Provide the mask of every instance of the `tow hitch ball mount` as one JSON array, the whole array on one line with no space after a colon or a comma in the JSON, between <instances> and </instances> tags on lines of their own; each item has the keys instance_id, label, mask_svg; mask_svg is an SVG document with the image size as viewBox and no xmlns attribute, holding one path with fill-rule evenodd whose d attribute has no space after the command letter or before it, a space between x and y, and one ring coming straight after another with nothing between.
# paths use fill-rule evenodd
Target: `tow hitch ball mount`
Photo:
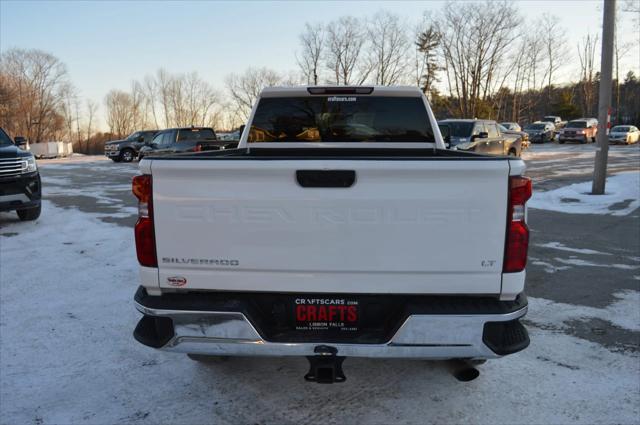
<instances>
[{"instance_id":1,"label":"tow hitch ball mount","mask_svg":"<svg viewBox=\"0 0 640 425\"><path fill-rule=\"evenodd\" d=\"M307 356L310 366L308 373L303 377L306 381L326 384L335 383L339 383L347 381L342 369L342 364L345 359L345 356L337 356L337 349L333 347L321 345L314 348L315 356Z\"/></svg>"}]
</instances>

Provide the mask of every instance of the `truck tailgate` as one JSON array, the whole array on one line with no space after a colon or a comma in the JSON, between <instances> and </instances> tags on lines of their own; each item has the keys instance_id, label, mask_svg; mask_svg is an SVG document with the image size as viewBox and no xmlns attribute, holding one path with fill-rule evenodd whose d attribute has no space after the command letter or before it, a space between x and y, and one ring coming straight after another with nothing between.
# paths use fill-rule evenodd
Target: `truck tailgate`
<instances>
[{"instance_id":1,"label":"truck tailgate","mask_svg":"<svg viewBox=\"0 0 640 425\"><path fill-rule=\"evenodd\" d=\"M506 227L509 161L498 158L494 160L290 160L156 160L151 163L153 179L153 203L160 286L197 290L264 291L308 293L500 294ZM356 182L349 188L303 188L296 180L296 170L354 170Z\"/></svg>"}]
</instances>

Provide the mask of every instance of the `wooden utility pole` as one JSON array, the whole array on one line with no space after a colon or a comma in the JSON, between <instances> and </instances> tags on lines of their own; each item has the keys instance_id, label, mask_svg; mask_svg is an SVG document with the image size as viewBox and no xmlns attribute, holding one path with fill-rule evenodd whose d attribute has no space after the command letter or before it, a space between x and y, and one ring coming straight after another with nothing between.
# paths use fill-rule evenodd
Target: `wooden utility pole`
<instances>
[{"instance_id":1,"label":"wooden utility pole","mask_svg":"<svg viewBox=\"0 0 640 425\"><path fill-rule=\"evenodd\" d=\"M605 188L607 170L608 150L608 137L611 103L612 81L612 69L614 44L616 0L604 0L603 27L603 31L601 55L601 67L599 93L598 114L597 150L596 150L594 174L592 189L592 195L598 195L604 194Z\"/></svg>"}]
</instances>

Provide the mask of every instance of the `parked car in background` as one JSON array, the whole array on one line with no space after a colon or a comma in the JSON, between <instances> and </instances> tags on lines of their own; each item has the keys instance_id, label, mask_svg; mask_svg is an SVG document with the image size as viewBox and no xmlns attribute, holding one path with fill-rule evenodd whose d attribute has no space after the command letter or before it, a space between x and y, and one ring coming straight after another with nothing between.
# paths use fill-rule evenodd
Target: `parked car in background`
<instances>
[{"instance_id":1,"label":"parked car in background","mask_svg":"<svg viewBox=\"0 0 640 425\"><path fill-rule=\"evenodd\" d=\"M561 129L566 125L566 121L562 121L561 117L559 116L544 116L540 122L549 122L553 124L555 128L555 134L558 134L560 129Z\"/></svg>"},{"instance_id":2,"label":"parked car in background","mask_svg":"<svg viewBox=\"0 0 640 425\"><path fill-rule=\"evenodd\" d=\"M529 135L529 140L533 143L542 143L549 142L553 141L555 128L554 124L549 122L536 122L525 126L524 131Z\"/></svg>"},{"instance_id":3,"label":"parked car in background","mask_svg":"<svg viewBox=\"0 0 640 425\"><path fill-rule=\"evenodd\" d=\"M37 219L41 212L41 181L35 158L32 153L21 149L27 142L24 137L15 137L15 143L1 127L0 129L0 211L16 211L20 220L29 221Z\"/></svg>"},{"instance_id":4,"label":"parked car in background","mask_svg":"<svg viewBox=\"0 0 640 425\"><path fill-rule=\"evenodd\" d=\"M517 123L513 122L503 122L499 124L501 125L505 128L511 131L522 131L522 130L521 126Z\"/></svg>"},{"instance_id":5,"label":"parked car in background","mask_svg":"<svg viewBox=\"0 0 640 425\"><path fill-rule=\"evenodd\" d=\"M173 128L160 131L156 134L151 143L141 148L138 157L139 160L150 154L159 155L172 154L186 152L194 152L223 149L237 146L237 141L227 141L218 139L215 132L212 128L204 127L184 127L182 128Z\"/></svg>"},{"instance_id":6,"label":"parked car in background","mask_svg":"<svg viewBox=\"0 0 640 425\"><path fill-rule=\"evenodd\" d=\"M555 127L558 127L562 122L562 120L560 116L545 116L539 121L542 122L549 122L553 124L554 124Z\"/></svg>"},{"instance_id":7,"label":"parked car in background","mask_svg":"<svg viewBox=\"0 0 640 425\"><path fill-rule=\"evenodd\" d=\"M619 125L612 128L609 133L608 138L609 143L619 143L630 144L638 142L640 138L640 131L637 127L630 125Z\"/></svg>"},{"instance_id":8,"label":"parked car in background","mask_svg":"<svg viewBox=\"0 0 640 425\"><path fill-rule=\"evenodd\" d=\"M526 132L522 131L511 130L505 127L501 124L498 124L498 127L501 133L507 138L513 140L514 146L516 148L517 156L520 156L520 151L529 148L529 137ZM519 141L516 139L520 139ZM517 146L519 143L519 147Z\"/></svg>"},{"instance_id":9,"label":"parked car in background","mask_svg":"<svg viewBox=\"0 0 640 425\"><path fill-rule=\"evenodd\" d=\"M479 153L497 155L506 155L519 156L522 148L521 144L522 142L521 138L517 137L503 135L495 121L491 120L459 119L448 119L437 122L441 128L447 125L449 136L449 148L453 150L461 150Z\"/></svg>"},{"instance_id":10,"label":"parked car in background","mask_svg":"<svg viewBox=\"0 0 640 425\"><path fill-rule=\"evenodd\" d=\"M577 141L582 143L595 142L597 131L597 120L593 119L588 119L584 119L572 120L563 128L558 137L558 142L562 144L568 141Z\"/></svg>"},{"instance_id":11,"label":"parked car in background","mask_svg":"<svg viewBox=\"0 0 640 425\"><path fill-rule=\"evenodd\" d=\"M143 131L137 131L122 140L110 141L105 143L104 150L106 156L116 162L131 162L137 157L139 152L142 147L151 142L154 137L158 132L158 130L147 130Z\"/></svg>"}]
</instances>

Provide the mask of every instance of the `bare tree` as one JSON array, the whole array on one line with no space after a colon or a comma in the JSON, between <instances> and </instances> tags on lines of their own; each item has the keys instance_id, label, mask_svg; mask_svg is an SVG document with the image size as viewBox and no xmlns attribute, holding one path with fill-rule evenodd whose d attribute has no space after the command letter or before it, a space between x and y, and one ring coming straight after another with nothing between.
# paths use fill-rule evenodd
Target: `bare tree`
<instances>
[{"instance_id":1,"label":"bare tree","mask_svg":"<svg viewBox=\"0 0 640 425\"><path fill-rule=\"evenodd\" d=\"M380 11L374 15L367 25L367 37L369 41L368 50L369 67L372 71L375 84L380 85L391 85L399 83L405 76L409 63L407 54L410 46L406 28L406 23L402 21L399 16L386 11Z\"/></svg>"},{"instance_id":2,"label":"bare tree","mask_svg":"<svg viewBox=\"0 0 640 425\"><path fill-rule=\"evenodd\" d=\"M143 92L145 97L145 101L147 108L151 110L151 114L155 128L160 128L159 113L156 107L157 101L157 93L158 93L156 81L153 76L147 75L144 79L142 85Z\"/></svg>"},{"instance_id":3,"label":"bare tree","mask_svg":"<svg viewBox=\"0 0 640 425\"><path fill-rule=\"evenodd\" d=\"M131 112L133 108L133 103L132 96L128 93L118 90L112 90L105 96L106 116L106 120L111 132L119 137L123 137L135 130L132 124L132 116Z\"/></svg>"},{"instance_id":4,"label":"bare tree","mask_svg":"<svg viewBox=\"0 0 640 425\"><path fill-rule=\"evenodd\" d=\"M298 65L308 84L318 85L320 80L321 67L321 60L324 50L324 36L325 38L324 28L321 24L313 25L306 23L304 32L299 37L301 48L301 52L296 57Z\"/></svg>"},{"instance_id":5,"label":"bare tree","mask_svg":"<svg viewBox=\"0 0 640 425\"><path fill-rule=\"evenodd\" d=\"M621 5L619 13L616 13L614 45L614 58L615 88L614 86L616 120L617 124L621 122L621 112L620 103L621 93L620 70L620 58L622 58L635 47L637 48L637 44L633 42L621 42L619 35L625 33L622 29L622 17L624 16L624 12L630 12L635 16L634 23L635 25L640 17L640 3L626 2L628 3L617 3Z\"/></svg>"},{"instance_id":6,"label":"bare tree","mask_svg":"<svg viewBox=\"0 0 640 425\"><path fill-rule=\"evenodd\" d=\"M161 110L163 113L164 124L167 128L172 121L171 112L171 78L166 70L162 69L157 70L156 77L155 88L160 104Z\"/></svg>"},{"instance_id":7,"label":"bare tree","mask_svg":"<svg viewBox=\"0 0 640 425\"><path fill-rule=\"evenodd\" d=\"M281 83L281 76L274 71L267 68L248 68L242 75L232 74L226 78L226 86L230 96L233 106L233 113L242 121L247 119L253 105L263 88L268 87L275 86Z\"/></svg>"},{"instance_id":8,"label":"bare tree","mask_svg":"<svg viewBox=\"0 0 640 425\"><path fill-rule=\"evenodd\" d=\"M529 76L528 69L529 69L527 60L528 40L526 36L522 35L518 43L513 50L513 54L508 59L514 66L512 73L512 78L513 94L511 108L510 120L516 122L520 121L522 110L521 100L525 85ZM524 30L524 34L527 34L530 30L526 28Z\"/></svg>"},{"instance_id":9,"label":"bare tree","mask_svg":"<svg viewBox=\"0 0 640 425\"><path fill-rule=\"evenodd\" d=\"M86 136L87 143L91 139L92 133L93 128L92 128L97 110L98 106L93 100L87 100L86 104L87 116L87 138Z\"/></svg>"},{"instance_id":10,"label":"bare tree","mask_svg":"<svg viewBox=\"0 0 640 425\"><path fill-rule=\"evenodd\" d=\"M170 92L172 104L173 125L179 126L198 125L204 125L214 104L217 102L217 95L211 86L200 78L196 72L185 75L177 75L172 77L171 92Z\"/></svg>"},{"instance_id":11,"label":"bare tree","mask_svg":"<svg viewBox=\"0 0 640 425\"><path fill-rule=\"evenodd\" d=\"M567 61L569 53L566 47L566 30L560 26L560 21L558 17L549 15L545 13L542 18L541 33L543 34L545 58L547 69L546 74L547 80L547 106L551 105L553 78L555 74Z\"/></svg>"},{"instance_id":12,"label":"bare tree","mask_svg":"<svg viewBox=\"0 0 640 425\"><path fill-rule=\"evenodd\" d=\"M131 89L130 93L132 105L131 114L132 127L134 131L146 128L148 120L147 106L146 97L143 85L137 81L133 81L131 84Z\"/></svg>"},{"instance_id":13,"label":"bare tree","mask_svg":"<svg viewBox=\"0 0 640 425\"><path fill-rule=\"evenodd\" d=\"M11 132L27 136L33 142L46 141L64 128L64 121L60 112L62 105L64 88L69 85L68 74L65 65L51 54L39 50L11 49L1 54L0 61L0 72L3 76L3 83L9 86L5 89L12 93L10 107L4 109L12 112L10 117L5 117L0 124Z\"/></svg>"},{"instance_id":14,"label":"bare tree","mask_svg":"<svg viewBox=\"0 0 640 425\"><path fill-rule=\"evenodd\" d=\"M336 21L331 22L327 27L327 44L325 58L327 68L331 71L332 76L329 81L337 85L361 84L365 82L371 71L371 66L363 61L361 53L366 41L366 33L363 29L363 25L356 17L346 16L340 18Z\"/></svg>"},{"instance_id":15,"label":"bare tree","mask_svg":"<svg viewBox=\"0 0 640 425\"><path fill-rule=\"evenodd\" d=\"M595 93L596 53L599 36L588 34L582 41L578 43L578 54L580 62L580 77L585 109L584 110L585 115L592 115Z\"/></svg>"},{"instance_id":16,"label":"bare tree","mask_svg":"<svg viewBox=\"0 0 640 425\"><path fill-rule=\"evenodd\" d=\"M77 125L78 117L75 110L75 105L78 100L78 95L75 89L70 84L66 84L61 90L61 113L64 119L65 125L64 132L57 138L65 139L70 142L74 142L74 131Z\"/></svg>"},{"instance_id":17,"label":"bare tree","mask_svg":"<svg viewBox=\"0 0 640 425\"><path fill-rule=\"evenodd\" d=\"M458 111L461 116L473 117L477 115L494 88L494 80L498 80L508 48L517 37L515 30L519 22L517 10L511 3L505 2L498 5L491 2L483 3L450 3L446 4L440 17L436 20L438 32L442 35L441 45L450 92L458 99Z\"/></svg>"}]
</instances>

